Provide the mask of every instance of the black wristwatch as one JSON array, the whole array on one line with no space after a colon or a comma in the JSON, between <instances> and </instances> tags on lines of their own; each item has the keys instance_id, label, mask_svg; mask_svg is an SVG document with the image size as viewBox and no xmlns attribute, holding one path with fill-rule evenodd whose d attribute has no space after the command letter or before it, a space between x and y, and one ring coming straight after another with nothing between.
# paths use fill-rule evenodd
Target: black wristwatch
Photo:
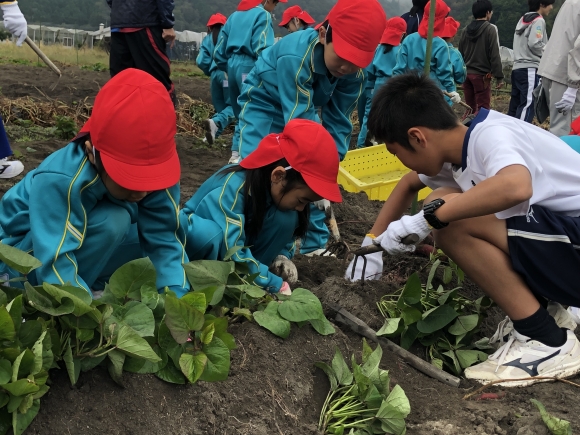
<instances>
[{"instance_id":1,"label":"black wristwatch","mask_svg":"<svg viewBox=\"0 0 580 435\"><path fill-rule=\"evenodd\" d=\"M446 202L444 200L439 198L434 200L423 207L424 217L431 226L435 229L441 229L446 227L450 224L446 222L441 222L434 214L436 210L442 206Z\"/></svg>"}]
</instances>

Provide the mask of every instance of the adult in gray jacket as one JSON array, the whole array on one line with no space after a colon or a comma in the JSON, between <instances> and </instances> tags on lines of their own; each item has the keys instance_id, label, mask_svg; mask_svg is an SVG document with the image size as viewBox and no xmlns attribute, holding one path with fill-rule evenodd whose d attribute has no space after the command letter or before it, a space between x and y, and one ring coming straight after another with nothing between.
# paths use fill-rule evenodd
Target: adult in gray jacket
<instances>
[{"instance_id":1,"label":"adult in gray jacket","mask_svg":"<svg viewBox=\"0 0 580 435\"><path fill-rule=\"evenodd\" d=\"M517 24L513 42L514 64L511 77L512 89L508 115L512 116L525 121L531 123L534 117L534 103L533 90L537 87L539 80L537 72L545 47L548 42L545 19L553 8L554 0L528 0L529 12L524 15Z\"/></svg>"},{"instance_id":2,"label":"adult in gray jacket","mask_svg":"<svg viewBox=\"0 0 580 435\"><path fill-rule=\"evenodd\" d=\"M550 115L550 131L557 136L569 135L571 121L580 114L580 97L577 93L580 83L580 0L566 0L562 6L556 18L550 39L545 47L544 54L539 65L538 73L542 78L542 88L549 103Z\"/></svg>"}]
</instances>

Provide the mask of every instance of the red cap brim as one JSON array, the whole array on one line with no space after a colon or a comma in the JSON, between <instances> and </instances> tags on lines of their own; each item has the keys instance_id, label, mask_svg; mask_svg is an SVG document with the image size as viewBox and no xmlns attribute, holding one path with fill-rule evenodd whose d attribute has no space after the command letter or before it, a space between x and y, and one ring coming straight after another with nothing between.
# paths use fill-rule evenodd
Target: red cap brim
<instances>
[{"instance_id":1,"label":"red cap brim","mask_svg":"<svg viewBox=\"0 0 580 435\"><path fill-rule=\"evenodd\" d=\"M333 31L332 38L333 47L337 55L343 59L348 61L361 68L366 68L373 61L375 50L368 52L360 49L350 44L335 31Z\"/></svg>"},{"instance_id":2,"label":"red cap brim","mask_svg":"<svg viewBox=\"0 0 580 435\"><path fill-rule=\"evenodd\" d=\"M283 27L287 25L293 17L288 17L287 19L283 19L279 24L280 27Z\"/></svg>"},{"instance_id":3,"label":"red cap brim","mask_svg":"<svg viewBox=\"0 0 580 435\"><path fill-rule=\"evenodd\" d=\"M312 189L315 193L323 198L333 202L338 203L342 202L342 197L340 191L339 186L337 182L333 183L321 179L309 174L301 173L304 180L310 189Z\"/></svg>"},{"instance_id":4,"label":"red cap brim","mask_svg":"<svg viewBox=\"0 0 580 435\"><path fill-rule=\"evenodd\" d=\"M134 166L114 159L103 153L99 153L105 170L112 180L125 189L144 192L162 190L173 186L179 182L181 173L181 167L177 151L175 151L171 158L164 162L155 165L141 166Z\"/></svg>"}]
</instances>

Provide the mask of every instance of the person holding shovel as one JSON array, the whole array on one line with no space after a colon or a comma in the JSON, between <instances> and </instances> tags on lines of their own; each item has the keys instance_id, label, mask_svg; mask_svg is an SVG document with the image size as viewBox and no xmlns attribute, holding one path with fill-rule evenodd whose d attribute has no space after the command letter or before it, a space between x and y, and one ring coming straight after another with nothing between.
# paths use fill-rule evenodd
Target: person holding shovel
<instances>
[{"instance_id":1,"label":"person holding shovel","mask_svg":"<svg viewBox=\"0 0 580 435\"><path fill-rule=\"evenodd\" d=\"M254 282L270 292L288 294L291 287L298 279L296 267L291 261L295 238L305 236L309 223L310 203L324 199L341 203L341 196L337 181L339 162L334 140L321 124L308 120L296 119L290 121L281 133L269 134L260 142L256 150L238 164L226 166L208 179L185 205L180 214L187 220L187 252L190 259L222 259L231 248L238 248L231 258L236 262L246 264L250 275L257 274Z\"/></svg>"},{"instance_id":2,"label":"person holding shovel","mask_svg":"<svg viewBox=\"0 0 580 435\"><path fill-rule=\"evenodd\" d=\"M552 318L548 310L548 301L573 306L580 306L580 254L577 248L580 244L580 155L551 133L522 120L482 108L469 125L463 125L445 101L437 85L426 77L411 72L391 79L376 95L367 126L376 138L385 142L388 150L413 171L403 177L387 200L368 237L391 255L413 252L415 246L402 243L412 233L420 242L432 232L436 243L509 317L499 327L495 339L501 346L488 360L465 370L465 377L482 382L503 381L502 386L525 386L541 381L540 377L567 377L580 373L580 343L572 330L576 326L565 309L558 305ZM424 201L423 210L413 216L402 216L419 190L427 185L434 190ZM383 272L376 259L372 266L376 274Z\"/></svg>"},{"instance_id":3,"label":"person holding shovel","mask_svg":"<svg viewBox=\"0 0 580 435\"><path fill-rule=\"evenodd\" d=\"M0 7L2 9L4 25L5 29L9 32L16 38L16 45L21 46L27 35L27 22L20 9L17 1L1 2ZM0 178L12 178L22 173L25 168L21 161L12 159L13 153L4 126L2 119L0 115Z\"/></svg>"}]
</instances>

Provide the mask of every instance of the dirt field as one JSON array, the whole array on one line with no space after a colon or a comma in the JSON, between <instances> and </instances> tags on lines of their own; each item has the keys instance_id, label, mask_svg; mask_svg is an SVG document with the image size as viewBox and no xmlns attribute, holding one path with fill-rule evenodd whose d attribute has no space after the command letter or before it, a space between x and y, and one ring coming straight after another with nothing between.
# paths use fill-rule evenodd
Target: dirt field
<instances>
[{"instance_id":1,"label":"dirt field","mask_svg":"<svg viewBox=\"0 0 580 435\"><path fill-rule=\"evenodd\" d=\"M54 374L50 392L42 399L40 413L26 433L44 435L129 434L223 435L317 435L318 416L329 386L325 376L313 364L318 361L330 361L337 345L345 355L361 352L361 338L349 331L338 328L335 335L327 337L318 336L311 327L293 328L290 338L282 340L250 322L233 324L230 331L236 336L238 349L232 352L232 369L228 380L220 383L201 383L183 387L167 384L152 376L125 374L126 388L119 388L104 369L96 369L81 376L77 386L71 389L66 372L62 370ZM487 401L463 401L462 396L478 386L464 379L457 390L423 375L389 352L385 352L382 365L405 391L411 402L412 411L408 420L408 435L548 435L529 399L534 398L542 402L548 410L580 427L580 416L576 410L580 401L580 390L562 383L537 385L524 389L493 389L505 392L503 399ZM376 304L382 295L399 288L409 274L425 264L426 260L417 256L384 259L389 272L382 280L363 285L350 283L342 279L346 265L334 258L307 258L299 256L296 260L302 286L315 292L325 304L338 303L377 329L383 324ZM43 98L43 93L70 103L86 97L92 98L108 78L107 74L68 68L55 90L48 90L54 82L44 69L16 65L2 67L2 94L11 98L28 95ZM205 179L227 162L230 150L223 148L208 149L198 139L178 137L177 144L182 164L182 202L186 201ZM337 219L343 236L353 247L358 245L372 224L382 204L366 200L366 195L344 193L344 204L336 206ZM50 153L67 143L52 138L41 141L15 143L14 148L20 150L27 170L32 169ZM175 81L177 90L195 98L209 100L209 81L197 78L182 78ZM492 332L503 315L492 309L484 327L486 333ZM0 193L4 192L19 180L3 180L0 184ZM478 298L479 290L467 282L465 294Z\"/></svg>"}]
</instances>

